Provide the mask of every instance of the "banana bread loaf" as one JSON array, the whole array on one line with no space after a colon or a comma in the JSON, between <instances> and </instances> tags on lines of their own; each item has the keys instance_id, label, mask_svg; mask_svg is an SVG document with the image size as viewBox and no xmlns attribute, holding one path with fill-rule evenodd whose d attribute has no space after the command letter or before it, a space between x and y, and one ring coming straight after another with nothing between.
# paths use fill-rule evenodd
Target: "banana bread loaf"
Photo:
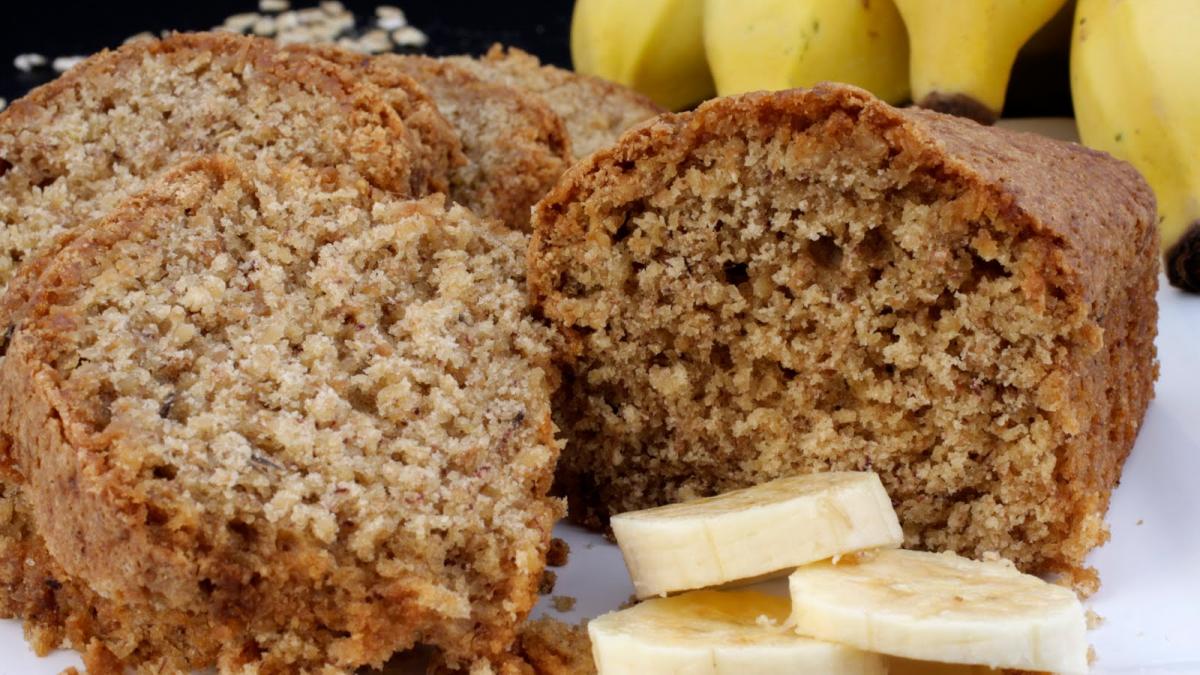
<instances>
[{"instance_id":1,"label":"banana bread loaf","mask_svg":"<svg viewBox=\"0 0 1200 675\"><path fill-rule=\"evenodd\" d=\"M483 221L439 195L413 202L345 186L336 176L302 166L210 158L188 161L90 225L73 228L51 251L22 267L0 306L8 320L0 369L0 437L34 525L29 550L44 542L47 569L25 575L28 585L44 580L37 619L61 623L44 629L84 651L93 672L176 671L216 665L224 672L350 672L418 643L434 645L455 668L506 659L518 625L533 604L559 502L547 496L558 451L550 418L546 331L528 317L523 271L524 236Z\"/></svg>"},{"instance_id":2,"label":"banana bread loaf","mask_svg":"<svg viewBox=\"0 0 1200 675\"><path fill-rule=\"evenodd\" d=\"M614 513L708 495L798 472L870 469L879 472L897 508L910 547L954 550L974 557L996 551L1028 571L1068 573L1085 590L1096 583L1083 558L1107 537L1103 516L1152 394L1155 377L1157 241L1152 193L1131 166L1086 148L915 109L897 110L854 88L825 84L814 89L720 99L638 128L574 168L535 209L529 283L538 305L564 336L564 383L556 398L555 415L568 443L558 472L573 518L595 526Z\"/></svg>"}]
</instances>

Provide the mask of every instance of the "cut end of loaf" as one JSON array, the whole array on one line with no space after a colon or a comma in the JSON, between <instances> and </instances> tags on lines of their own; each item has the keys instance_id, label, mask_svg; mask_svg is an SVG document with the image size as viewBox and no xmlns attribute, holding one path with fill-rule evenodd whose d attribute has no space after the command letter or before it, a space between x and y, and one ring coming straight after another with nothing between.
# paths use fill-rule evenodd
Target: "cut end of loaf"
<instances>
[{"instance_id":1,"label":"cut end of loaf","mask_svg":"<svg viewBox=\"0 0 1200 675\"><path fill-rule=\"evenodd\" d=\"M1104 294L1085 288L1062 256L1063 240L964 162L949 157L920 115L896 111L854 88L830 86L813 90L751 95L710 102L692 114L667 117L626 134L618 145L579 165L535 210L530 284L544 311L566 336L564 384L556 399L556 416L569 442L558 473L574 518L597 526L611 514L708 495L791 474L832 470L877 470L897 507L909 546L953 550L974 556L996 551L1027 569L1083 572L1083 556L1105 536L1101 518L1111 488L1143 413L1153 375L1153 346L1128 344L1146 317L1122 305L1101 316ZM1112 282L1153 306L1153 274L1139 249L1133 275ZM1127 364L1144 369L1103 393L1090 390L1106 368ZM949 120L955 133L997 133L966 122ZM1104 352L1114 344L1134 350L1129 358Z\"/></svg>"}]
</instances>

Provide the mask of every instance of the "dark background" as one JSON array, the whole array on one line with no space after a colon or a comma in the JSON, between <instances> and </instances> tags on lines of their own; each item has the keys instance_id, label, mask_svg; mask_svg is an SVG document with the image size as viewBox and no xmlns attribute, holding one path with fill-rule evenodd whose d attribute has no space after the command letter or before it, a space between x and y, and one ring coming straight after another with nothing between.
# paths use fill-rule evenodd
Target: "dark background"
<instances>
[{"instance_id":1,"label":"dark background","mask_svg":"<svg viewBox=\"0 0 1200 675\"><path fill-rule=\"evenodd\" d=\"M4 19L0 26L0 97L12 100L56 75L48 66L29 74L18 72L12 64L15 55L34 51L48 57L88 54L106 47L115 47L128 37L142 31L179 30L204 30L220 24L228 15L257 10L257 0L229 1L184 0L88 2L43 2L36 0L4 3ZM411 24L428 34L430 41L425 51L430 54L481 53L497 41L530 51L546 62L569 68L569 29L572 0L514 0L487 2L460 0L386 0L379 2L342 1L355 12L362 26L378 4L394 4L404 10ZM1021 58L1015 69L1005 113L1009 116L1071 115L1065 50ZM316 5L316 1L293 0L293 9Z\"/></svg>"}]
</instances>

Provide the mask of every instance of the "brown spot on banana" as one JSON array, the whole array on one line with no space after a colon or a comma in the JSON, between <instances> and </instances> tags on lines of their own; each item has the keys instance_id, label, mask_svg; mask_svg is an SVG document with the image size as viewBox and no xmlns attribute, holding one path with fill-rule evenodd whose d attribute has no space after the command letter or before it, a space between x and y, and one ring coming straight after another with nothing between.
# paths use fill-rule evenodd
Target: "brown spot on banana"
<instances>
[{"instance_id":1,"label":"brown spot on banana","mask_svg":"<svg viewBox=\"0 0 1200 675\"><path fill-rule=\"evenodd\" d=\"M936 91L928 94L917 102L917 106L940 112L968 118L985 125L993 125L999 117L999 112L991 109L986 105L969 95L960 93L945 93Z\"/></svg>"},{"instance_id":2,"label":"brown spot on banana","mask_svg":"<svg viewBox=\"0 0 1200 675\"><path fill-rule=\"evenodd\" d=\"M1190 225L1173 245L1166 251L1165 258L1166 271L1170 284L1186 292L1200 294L1200 219Z\"/></svg>"}]
</instances>

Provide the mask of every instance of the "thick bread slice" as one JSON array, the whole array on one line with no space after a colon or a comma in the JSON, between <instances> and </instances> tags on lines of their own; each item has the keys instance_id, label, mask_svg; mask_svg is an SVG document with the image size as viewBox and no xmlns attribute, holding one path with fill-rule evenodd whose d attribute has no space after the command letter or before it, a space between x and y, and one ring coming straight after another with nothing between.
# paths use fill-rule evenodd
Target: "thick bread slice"
<instances>
[{"instance_id":1,"label":"thick bread slice","mask_svg":"<svg viewBox=\"0 0 1200 675\"><path fill-rule=\"evenodd\" d=\"M466 57L451 57L446 59L469 69L483 78L538 95L564 120L575 158L580 159L603 147L610 145L626 130L665 111L648 98L626 87L597 78L541 64L536 57L518 49L494 45L484 57L477 59Z\"/></svg>"},{"instance_id":2,"label":"thick bread slice","mask_svg":"<svg viewBox=\"0 0 1200 675\"><path fill-rule=\"evenodd\" d=\"M460 65L446 60L419 56L382 55L372 59L372 70L410 75L431 93L441 111L458 130L468 162L458 168L452 176L451 196L480 215L498 219L515 229L528 231L531 207L552 187L571 161L569 142L561 119L538 97L509 86L484 80Z\"/></svg>"},{"instance_id":3,"label":"thick bread slice","mask_svg":"<svg viewBox=\"0 0 1200 675\"><path fill-rule=\"evenodd\" d=\"M397 68L377 67L381 62L378 58L330 45L295 44L287 46L286 50L316 55L353 70L379 88L383 96L410 130L419 154L429 160L413 165L413 171L423 173L421 179L427 181L430 190L445 193L450 191L449 177L467 162L457 130L441 113L429 92L414 79ZM527 225L528 216L526 212L525 219Z\"/></svg>"},{"instance_id":4,"label":"thick bread slice","mask_svg":"<svg viewBox=\"0 0 1200 675\"><path fill-rule=\"evenodd\" d=\"M923 111L892 108L856 88L823 85L816 88L718 99L685 114L666 116L625 134L620 142L573 167L535 210L530 259L530 290L566 339L564 384L554 414L568 441L559 473L574 497L571 516L598 524L612 514L719 493L793 473L864 469L878 472L899 514L908 546L954 550L975 557L997 551L1028 571L1069 571L1083 587L1095 587L1083 558L1106 537L1103 516L1154 389L1157 265L1153 194L1135 170L1109 156L1074 145Z\"/></svg>"},{"instance_id":5,"label":"thick bread slice","mask_svg":"<svg viewBox=\"0 0 1200 675\"><path fill-rule=\"evenodd\" d=\"M301 159L310 165L334 171L350 182L364 179L373 186L398 195L425 195L439 184L412 134L375 86L332 62L278 50L271 41L233 35L198 33L138 42L93 56L58 79L31 92L0 114L0 292L21 263L69 225L99 217L166 167L187 156L215 151L245 158Z\"/></svg>"},{"instance_id":6,"label":"thick bread slice","mask_svg":"<svg viewBox=\"0 0 1200 675\"><path fill-rule=\"evenodd\" d=\"M34 523L53 560L44 600L95 667L260 669L270 673L380 665L393 652L419 642L436 646L452 666L503 658L535 596L552 525L562 508L546 495L558 450L549 415L545 332L528 317L523 282L524 236L479 220L462 207L445 208L442 195L412 202L361 193L309 168L213 158L188 162L91 225L72 229L55 250L24 268L3 302L10 322L0 372L0 429Z\"/></svg>"}]
</instances>

